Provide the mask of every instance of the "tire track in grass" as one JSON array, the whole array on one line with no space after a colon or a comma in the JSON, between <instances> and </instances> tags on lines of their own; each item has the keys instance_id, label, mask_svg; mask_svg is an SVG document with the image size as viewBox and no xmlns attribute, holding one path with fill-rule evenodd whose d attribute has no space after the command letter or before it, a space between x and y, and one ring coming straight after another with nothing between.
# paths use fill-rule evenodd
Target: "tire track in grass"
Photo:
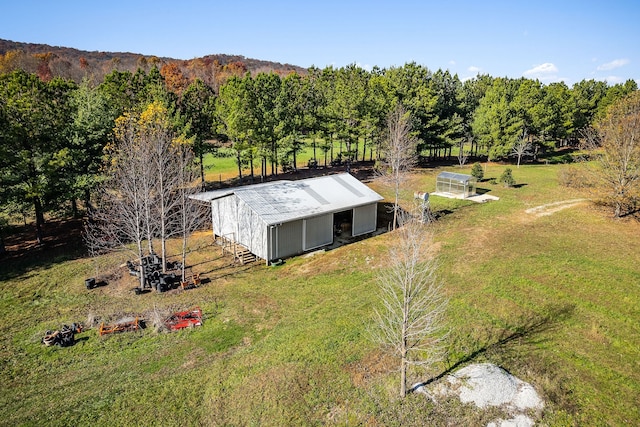
<instances>
[{"instance_id":1,"label":"tire track in grass","mask_svg":"<svg viewBox=\"0 0 640 427\"><path fill-rule=\"evenodd\" d=\"M588 199L581 198L583 199L574 199L555 202L542 205L531 208L525 210L525 213L535 215L536 217L547 216L562 210L576 206L584 202L588 201Z\"/></svg>"}]
</instances>

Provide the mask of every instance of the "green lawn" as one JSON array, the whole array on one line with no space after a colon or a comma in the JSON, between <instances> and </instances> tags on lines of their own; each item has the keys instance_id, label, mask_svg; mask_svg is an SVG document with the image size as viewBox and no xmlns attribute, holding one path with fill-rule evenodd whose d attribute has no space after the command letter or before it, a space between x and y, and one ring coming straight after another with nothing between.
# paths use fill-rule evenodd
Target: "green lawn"
<instances>
[{"instance_id":1,"label":"green lawn","mask_svg":"<svg viewBox=\"0 0 640 427\"><path fill-rule=\"evenodd\" d=\"M229 148L220 148L216 155L210 153L205 155L204 160L204 164L206 180L210 182L218 182L237 178L238 174L238 167L234 151ZM297 156L297 168L306 168L309 160L314 158L314 153L311 140L305 140L305 144L304 148ZM325 154L319 147L320 142L318 139L316 149L316 157L319 167L323 167L325 163ZM254 159L254 175L260 175L260 159ZM249 176L250 172L250 165L244 164L242 170L243 176ZM362 160L363 151L362 140L358 148L358 160ZM340 152L340 146L339 142L334 142L334 157ZM329 167L331 160L331 154L329 150L326 154L326 163ZM367 162L372 158L369 147L367 148L365 159ZM267 175L271 175L271 164L268 165ZM282 171L279 166L278 173Z\"/></svg>"},{"instance_id":2,"label":"green lawn","mask_svg":"<svg viewBox=\"0 0 640 427\"><path fill-rule=\"evenodd\" d=\"M417 394L398 400L395 366L366 337L376 298L376 271L386 265L387 233L311 257L296 257L275 268L260 263L234 267L212 242L209 232L194 237L190 262L212 282L190 291L133 295L134 279L112 277L109 285L86 291L83 279L96 273L96 265L78 250L0 260L0 383L0 425L292 425L484 425L496 417L448 399L436 407ZM494 362L537 387L547 402L542 421L548 425L640 425L640 224L635 221L616 221L586 202L542 217L526 213L525 209L559 201L589 196L557 185L557 174L564 165L527 165L512 169L518 188L507 188L484 181L478 185L501 200L483 204L432 197L431 206L441 216L434 228L440 264L439 274L450 299L448 325L451 331L446 361L411 378L424 381L457 366L480 361ZM99 338L95 327L77 335L78 343L70 348L46 347L39 342L45 331L74 321L111 320L128 315L161 313L201 306L206 318L203 327L171 333L157 333L152 326L142 331ZM437 169L414 173L403 194L404 204L412 204L413 191L434 191ZM127 255L116 255L99 260L99 272L116 271ZM488 164L485 178L498 178L506 166ZM371 186L390 200L391 192L374 181ZM469 172L471 166L447 170Z\"/></svg>"}]
</instances>

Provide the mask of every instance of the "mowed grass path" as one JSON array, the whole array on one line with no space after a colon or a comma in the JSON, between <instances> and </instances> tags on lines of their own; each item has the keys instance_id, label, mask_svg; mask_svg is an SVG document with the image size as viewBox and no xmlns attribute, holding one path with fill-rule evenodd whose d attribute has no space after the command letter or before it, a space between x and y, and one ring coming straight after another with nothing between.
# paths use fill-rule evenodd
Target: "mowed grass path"
<instances>
[{"instance_id":1,"label":"mowed grass path","mask_svg":"<svg viewBox=\"0 0 640 427\"><path fill-rule=\"evenodd\" d=\"M386 248L393 234L384 234L311 257L297 257L276 268L259 263L237 267L213 245L207 232L193 238L190 262L212 282L192 291L133 295L134 280L125 276L91 292L84 288L83 279L96 273L95 263L78 255L48 259L27 259L13 265L0 260L0 363L0 425L358 425L410 425L485 424L493 419L476 410L445 400L438 409L416 394L401 402L397 399L397 377L390 362L366 337L376 299L376 271L387 264ZM557 173L562 166L524 166L512 169L519 188L505 188L485 182L478 185L501 199L484 204L432 197L432 208L442 216L434 227L440 265L439 273L450 300L448 319L450 330L447 359L429 371L413 374L412 380L423 381L471 361L495 362L535 386L548 402L542 420L549 425L632 425L640 423L640 225L634 221L614 221L587 202L542 217L525 213L528 208L589 195L557 186ZM39 342L45 330L90 317L110 320L128 315L161 313L200 305L206 316L204 327L173 333L156 333L151 326L142 332L98 338L95 328L78 335L78 344L68 348L46 348ZM403 194L403 204L410 206L414 191L434 191L436 169L414 173ZM127 256L123 254L99 259L99 272L116 268ZM505 166L488 164L486 177L499 177ZM374 181L371 186L390 200L391 192Z\"/></svg>"}]
</instances>

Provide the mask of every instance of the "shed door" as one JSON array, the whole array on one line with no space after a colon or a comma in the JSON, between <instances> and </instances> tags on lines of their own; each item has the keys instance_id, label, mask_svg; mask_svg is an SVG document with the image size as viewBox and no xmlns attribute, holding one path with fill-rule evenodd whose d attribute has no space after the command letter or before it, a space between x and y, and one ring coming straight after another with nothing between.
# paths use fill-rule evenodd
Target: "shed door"
<instances>
[{"instance_id":1,"label":"shed door","mask_svg":"<svg viewBox=\"0 0 640 427\"><path fill-rule=\"evenodd\" d=\"M303 221L300 220L281 224L273 229L273 233L272 238L275 238L275 251L271 251L274 258L283 258L301 253L302 251L302 241Z\"/></svg>"},{"instance_id":2,"label":"shed door","mask_svg":"<svg viewBox=\"0 0 640 427\"><path fill-rule=\"evenodd\" d=\"M353 209L353 236L357 236L363 234L375 231L376 230L377 216L377 203L359 207Z\"/></svg>"},{"instance_id":3,"label":"shed door","mask_svg":"<svg viewBox=\"0 0 640 427\"><path fill-rule=\"evenodd\" d=\"M305 218L303 229L304 231L303 238L304 251L313 249L333 243L333 217L332 213L327 215L306 219Z\"/></svg>"}]
</instances>

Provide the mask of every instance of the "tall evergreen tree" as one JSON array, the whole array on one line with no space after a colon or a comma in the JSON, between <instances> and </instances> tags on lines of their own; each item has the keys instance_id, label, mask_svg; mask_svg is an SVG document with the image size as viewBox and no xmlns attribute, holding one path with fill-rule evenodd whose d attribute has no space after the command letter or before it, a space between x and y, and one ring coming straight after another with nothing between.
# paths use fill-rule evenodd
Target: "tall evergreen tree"
<instances>
[{"instance_id":1,"label":"tall evergreen tree","mask_svg":"<svg viewBox=\"0 0 640 427\"><path fill-rule=\"evenodd\" d=\"M219 132L226 134L233 145L235 151L238 168L238 175L240 180L242 180L242 166L243 158L251 148L250 143L251 138L253 138L255 130L255 108L253 104L252 90L253 82L251 76L247 74L244 78L233 76L220 88L220 92L216 104L216 112L220 122Z\"/></svg>"},{"instance_id":2,"label":"tall evergreen tree","mask_svg":"<svg viewBox=\"0 0 640 427\"><path fill-rule=\"evenodd\" d=\"M301 136L304 126L306 99L305 87L302 77L297 74L293 73L287 76L283 79L280 91L278 95L276 105L278 125L277 126L277 133L280 141L283 147L283 156L288 162L290 157L291 159L293 170L297 170L297 155L302 151L303 147Z\"/></svg>"},{"instance_id":3,"label":"tall evergreen tree","mask_svg":"<svg viewBox=\"0 0 640 427\"><path fill-rule=\"evenodd\" d=\"M211 146L206 142L214 136L215 96L212 88L208 86L199 78L190 84L182 94L181 103L181 112L188 127L188 135L194 139L193 148L195 155L199 160L201 185L203 189L205 182L204 165L204 155L211 150Z\"/></svg>"},{"instance_id":4,"label":"tall evergreen tree","mask_svg":"<svg viewBox=\"0 0 640 427\"><path fill-rule=\"evenodd\" d=\"M355 146L360 136L361 128L364 116L367 83L368 77L366 71L353 63L348 66L341 68L336 72L335 79L334 93L328 105L332 113L332 116L336 118L336 129L338 136L346 145L347 171L350 171L350 165L353 159Z\"/></svg>"},{"instance_id":5,"label":"tall evergreen tree","mask_svg":"<svg viewBox=\"0 0 640 427\"><path fill-rule=\"evenodd\" d=\"M514 109L513 100L516 87L512 80L499 78L494 80L492 85L481 100L477 109L474 114L474 119L472 125L473 132L480 145L486 149L489 154L489 158L503 158L509 155L514 145L522 134L524 122Z\"/></svg>"},{"instance_id":6,"label":"tall evergreen tree","mask_svg":"<svg viewBox=\"0 0 640 427\"><path fill-rule=\"evenodd\" d=\"M277 129L279 125L278 110L278 105L277 100L280 93L282 84L281 79L276 73L260 73L255 78L253 83L251 96L254 109L253 113L256 117L255 122L254 137L257 147L258 154L261 159L261 177L266 176L268 163L270 163L272 175L277 173L278 157L278 140Z\"/></svg>"},{"instance_id":7,"label":"tall evergreen tree","mask_svg":"<svg viewBox=\"0 0 640 427\"><path fill-rule=\"evenodd\" d=\"M47 83L42 82L35 74L28 74L22 71L16 71L10 74L0 75L0 103L3 107L3 129L1 133L2 154L0 184L12 197L29 202L34 212L36 220L36 237L40 244L43 238L42 229L45 211L59 208L61 200L68 200L69 195L65 176L69 165L68 132L70 128L71 116L68 98L75 85L57 78Z\"/></svg>"},{"instance_id":8,"label":"tall evergreen tree","mask_svg":"<svg viewBox=\"0 0 640 427\"><path fill-rule=\"evenodd\" d=\"M101 180L101 169L103 157L103 151L108 142L112 139L115 118L114 109L110 108L106 95L93 86L91 80L85 79L73 93L71 99L71 103L73 110L73 121L69 146L71 161L70 173L69 177L73 200L78 199L83 200L87 209L91 209L91 193Z\"/></svg>"}]
</instances>

